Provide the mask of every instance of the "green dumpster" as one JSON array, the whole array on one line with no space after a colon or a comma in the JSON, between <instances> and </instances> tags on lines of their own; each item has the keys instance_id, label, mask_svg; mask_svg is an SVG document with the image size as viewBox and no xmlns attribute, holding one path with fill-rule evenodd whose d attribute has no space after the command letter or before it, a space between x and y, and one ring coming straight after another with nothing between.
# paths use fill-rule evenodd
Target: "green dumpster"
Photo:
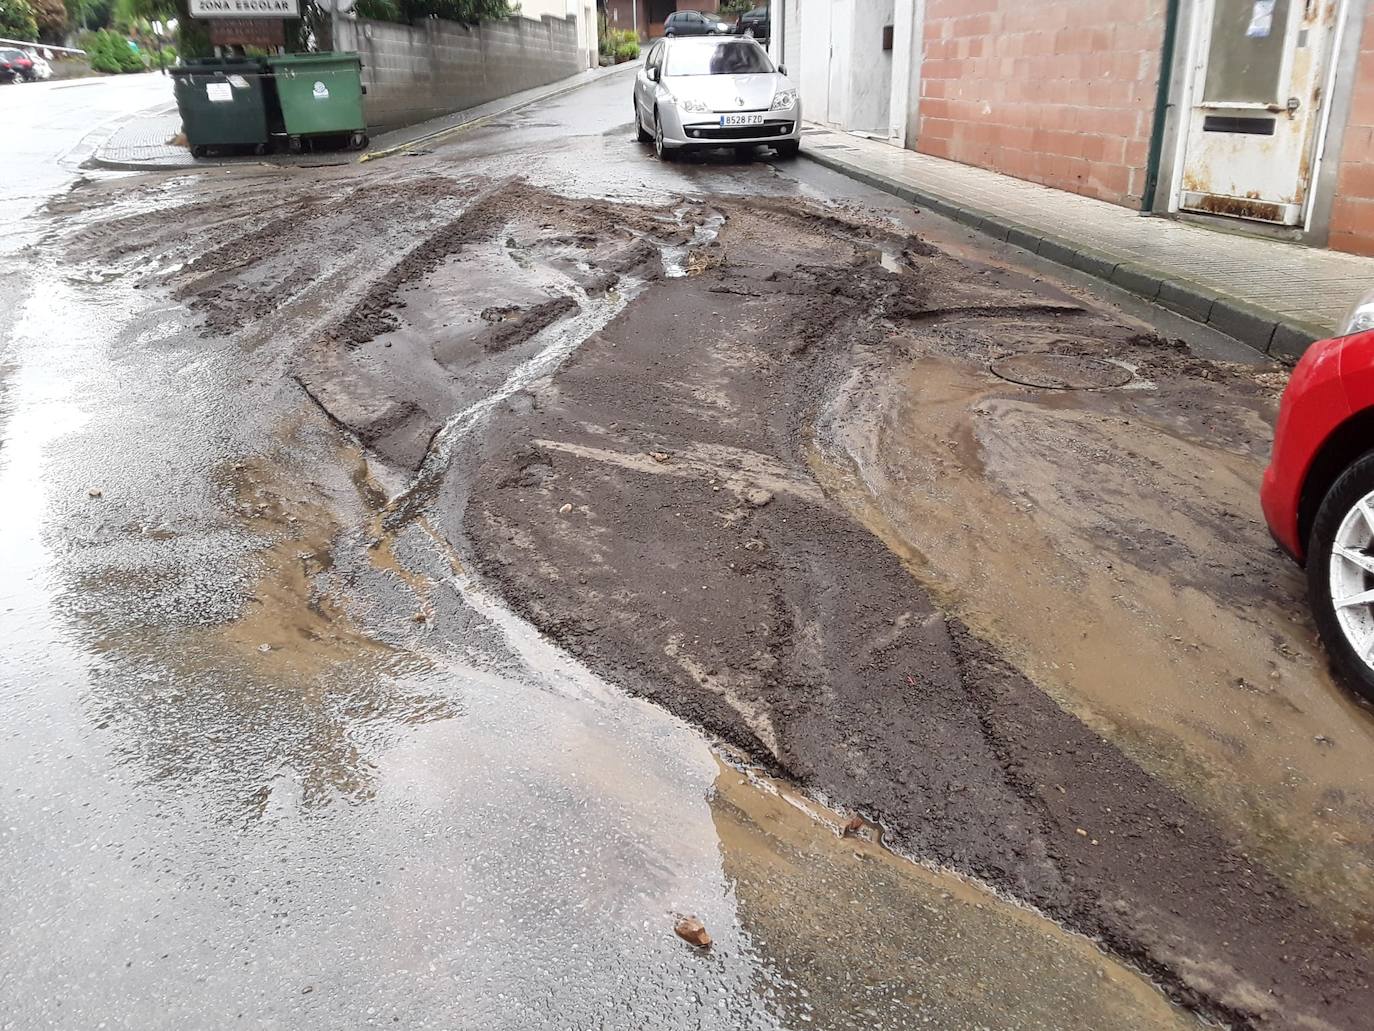
<instances>
[{"instance_id":1,"label":"green dumpster","mask_svg":"<svg viewBox=\"0 0 1374 1031\"><path fill-rule=\"evenodd\" d=\"M365 147L368 141L362 101L364 90L361 80L361 62L358 54L350 52L331 52L281 55L267 58L267 62L273 73L285 132L292 150L300 149L301 141L326 137L346 138L347 144L356 150Z\"/></svg>"},{"instance_id":2,"label":"green dumpster","mask_svg":"<svg viewBox=\"0 0 1374 1031\"><path fill-rule=\"evenodd\" d=\"M257 153L265 152L269 140L267 108L270 83L261 60L243 58L215 59L190 60L185 66L171 68L175 95L185 134L193 156L202 158L211 148L250 147Z\"/></svg>"}]
</instances>

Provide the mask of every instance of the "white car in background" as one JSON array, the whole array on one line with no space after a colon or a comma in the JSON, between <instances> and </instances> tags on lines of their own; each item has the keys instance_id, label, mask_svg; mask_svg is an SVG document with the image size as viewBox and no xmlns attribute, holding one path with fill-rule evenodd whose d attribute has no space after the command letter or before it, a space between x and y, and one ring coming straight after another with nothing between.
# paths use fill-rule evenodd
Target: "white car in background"
<instances>
[{"instance_id":1,"label":"white car in background","mask_svg":"<svg viewBox=\"0 0 1374 1031\"><path fill-rule=\"evenodd\" d=\"M26 52L33 62L34 78L41 81L51 79L53 75L52 67L46 58L33 50L27 50ZM51 52L48 52L48 56L51 56Z\"/></svg>"},{"instance_id":2,"label":"white car in background","mask_svg":"<svg viewBox=\"0 0 1374 1031\"><path fill-rule=\"evenodd\" d=\"M653 141L658 158L671 161L676 154L697 148L731 146L742 152L760 145L772 146L782 158L796 157L800 149L801 109L796 87L785 75L785 68L775 67L764 48L751 38L700 36L659 40L652 45L634 83L634 103L637 134L640 142Z\"/></svg>"}]
</instances>

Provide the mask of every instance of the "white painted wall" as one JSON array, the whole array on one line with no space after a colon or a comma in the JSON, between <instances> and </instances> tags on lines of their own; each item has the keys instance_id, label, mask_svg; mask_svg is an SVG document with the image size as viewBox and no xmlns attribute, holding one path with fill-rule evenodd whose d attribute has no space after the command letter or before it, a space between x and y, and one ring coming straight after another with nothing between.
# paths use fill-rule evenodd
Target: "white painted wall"
<instances>
[{"instance_id":1,"label":"white painted wall","mask_svg":"<svg viewBox=\"0 0 1374 1031\"><path fill-rule=\"evenodd\" d=\"M893 52L882 50L883 27L893 24L894 0L854 0L846 45L848 72L847 108L845 117L846 129L874 132L884 136L888 134L893 62Z\"/></svg>"},{"instance_id":2,"label":"white painted wall","mask_svg":"<svg viewBox=\"0 0 1374 1031\"><path fill-rule=\"evenodd\" d=\"M894 90L893 82L894 54L904 39L894 35L894 51L882 50L882 27L894 23L898 4L903 5L908 40L914 31L911 21L913 0L788 0L784 13L782 52L791 77L798 82L805 119L839 129L871 132L888 137ZM902 84L909 82L910 54L904 54Z\"/></svg>"},{"instance_id":3,"label":"white painted wall","mask_svg":"<svg viewBox=\"0 0 1374 1031\"><path fill-rule=\"evenodd\" d=\"M518 0L517 6L521 16L537 20L546 15L559 18L575 17L577 21L577 34L580 48L585 52L584 67L595 67L597 62L597 22L594 3L587 4L580 0Z\"/></svg>"}]
</instances>

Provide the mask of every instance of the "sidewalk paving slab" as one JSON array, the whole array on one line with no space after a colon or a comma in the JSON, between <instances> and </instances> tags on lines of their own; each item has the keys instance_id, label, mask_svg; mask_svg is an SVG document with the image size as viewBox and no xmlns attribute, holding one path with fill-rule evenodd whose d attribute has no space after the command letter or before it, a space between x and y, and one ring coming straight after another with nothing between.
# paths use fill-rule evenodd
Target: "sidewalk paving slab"
<instances>
[{"instance_id":1,"label":"sidewalk paving slab","mask_svg":"<svg viewBox=\"0 0 1374 1031\"><path fill-rule=\"evenodd\" d=\"M618 65L593 69L483 104L379 135L364 154L351 151L324 151L316 153L253 155L221 155L199 159L193 158L187 147L169 143L181 130L181 120L175 105L169 103L125 121L111 132L107 128L89 159L94 166L129 171L213 168L249 164L271 164L285 166L313 166L347 164L357 160L371 160L442 138L446 135L543 100L547 100L637 66L636 61Z\"/></svg>"},{"instance_id":2,"label":"sidewalk paving slab","mask_svg":"<svg viewBox=\"0 0 1374 1031\"><path fill-rule=\"evenodd\" d=\"M1231 336L1266 354L1289 359L1299 357L1311 341L1333 334L1355 300L1374 284L1374 259L1210 228L1172 219L1144 215L1130 209L979 168L921 154L865 137L808 125L802 154L811 160L987 234L1112 283Z\"/></svg>"}]
</instances>

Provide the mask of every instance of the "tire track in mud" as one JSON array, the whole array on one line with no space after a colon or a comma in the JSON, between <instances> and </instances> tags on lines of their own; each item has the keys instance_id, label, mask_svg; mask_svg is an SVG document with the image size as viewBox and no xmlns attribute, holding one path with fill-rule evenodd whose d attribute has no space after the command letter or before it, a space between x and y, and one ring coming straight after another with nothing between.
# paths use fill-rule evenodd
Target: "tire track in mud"
<instances>
[{"instance_id":1,"label":"tire track in mud","mask_svg":"<svg viewBox=\"0 0 1374 1031\"><path fill-rule=\"evenodd\" d=\"M1193 366L1170 345L1053 296L984 284L948 258L912 253L907 273L892 275L872 256L868 234L791 243L774 213L751 221L749 211L727 205L724 258L689 279L663 283L631 305L521 410L498 413L486 436L463 523L480 571L519 613L588 665L747 751L758 762L884 824L900 850L975 876L1037 907L1142 967L1182 1003L1238 1027L1354 1027L1374 1005L1368 956L1292 893L1202 812L1059 706L958 622L943 615L882 542L828 503L759 488L761 463L781 463L799 481L812 482L802 454L826 391L862 351L880 363L901 357L899 325L947 324L965 307L974 321L1011 311L1146 360L1156 376ZM705 447L733 456L689 475L659 473ZM816 234L799 214L790 233Z\"/></svg>"}]
</instances>

